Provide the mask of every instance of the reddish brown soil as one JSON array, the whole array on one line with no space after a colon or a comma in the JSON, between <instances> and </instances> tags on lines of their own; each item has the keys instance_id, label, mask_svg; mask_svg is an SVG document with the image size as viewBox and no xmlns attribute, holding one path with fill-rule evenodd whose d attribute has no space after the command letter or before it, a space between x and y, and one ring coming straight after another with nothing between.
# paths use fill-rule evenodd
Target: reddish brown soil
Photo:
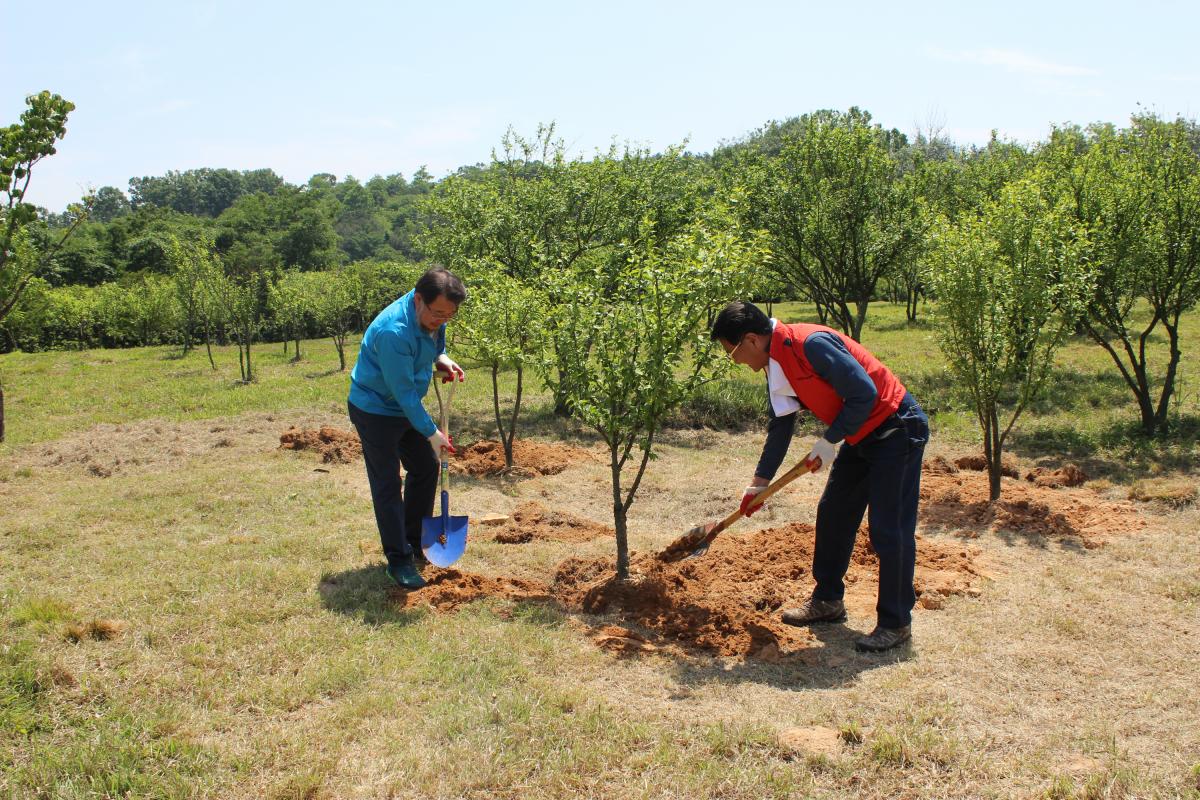
<instances>
[{"instance_id":1,"label":"reddish brown soil","mask_svg":"<svg viewBox=\"0 0 1200 800\"><path fill-rule=\"evenodd\" d=\"M920 518L924 525L960 530L976 534L982 531L1007 531L1034 537L1058 536L1077 538L1086 548L1100 546L1107 538L1141 530L1146 525L1137 508L1132 503L1107 501L1092 491L1084 489L1057 489L1035 483L1003 479L1000 499L993 506L989 502L987 474L967 471L949 474L929 469L928 464L922 475ZM1074 471L1058 477L1075 481Z\"/></svg>"},{"instance_id":2,"label":"reddish brown soil","mask_svg":"<svg viewBox=\"0 0 1200 800\"><path fill-rule=\"evenodd\" d=\"M814 533L811 525L796 523L743 536L726 534L716 538L705 557L671 564L661 562L652 554L633 554L629 582L615 581L615 558L569 558L560 563L549 587L533 582L466 575L455 570L433 571L430 586L415 592L396 592L403 605L428 604L442 611L485 596L535 600L548 597L570 611L615 615L624 625L591 634L600 646L620 652L649 652L666 644L721 654L776 660L806 647L813 641L810 631L782 624L778 610L810 594L812 583L809 575ZM980 575L972 548L922 540L919 544L916 582L920 595L941 598L951 594L976 593ZM861 531L847 578L849 603L864 613L873 607L877 562L869 547L865 531Z\"/></svg>"},{"instance_id":3,"label":"reddish brown soil","mask_svg":"<svg viewBox=\"0 0 1200 800\"><path fill-rule=\"evenodd\" d=\"M550 600L547 588L539 582L508 578L493 578L461 572L455 569L439 569L430 567L424 573L430 585L415 591L392 589L391 596L401 606L427 605L442 611L454 610L467 603L486 597L494 597L512 600Z\"/></svg>"},{"instance_id":4,"label":"reddish brown soil","mask_svg":"<svg viewBox=\"0 0 1200 800\"><path fill-rule=\"evenodd\" d=\"M450 461L451 472L458 475L487 476L510 474L526 477L558 474L573 464L591 457L587 450L558 443L548 443L520 440L514 442L514 468L506 471L503 448L499 441L481 440L461 449ZM324 463L347 464L362 458L361 445L357 433L323 425L319 430L292 427L280 435L280 448L297 450L312 449L320 455Z\"/></svg>"},{"instance_id":5,"label":"reddish brown soil","mask_svg":"<svg viewBox=\"0 0 1200 800\"><path fill-rule=\"evenodd\" d=\"M514 466L510 472L520 475L533 477L558 474L577 462L590 458L588 451L560 443L546 443L519 439L513 442L513 454ZM506 470L503 446L500 442L491 440L480 440L461 450L451 462L451 471L457 474L468 474L474 476L491 476L505 474Z\"/></svg>"},{"instance_id":6,"label":"reddish brown soil","mask_svg":"<svg viewBox=\"0 0 1200 800\"><path fill-rule=\"evenodd\" d=\"M985 456L981 454L959 457L953 463L959 470L980 471L987 471L987 464ZM1006 477L1019 478L1020 474L1016 463L1005 454L1001 459L1001 474Z\"/></svg>"},{"instance_id":7,"label":"reddish brown soil","mask_svg":"<svg viewBox=\"0 0 1200 800\"><path fill-rule=\"evenodd\" d=\"M362 448L357 434L328 426L322 426L319 430L290 428L280 436L280 448L296 450L312 449L321 455L323 463L347 464L362 458Z\"/></svg>"},{"instance_id":8,"label":"reddish brown soil","mask_svg":"<svg viewBox=\"0 0 1200 800\"><path fill-rule=\"evenodd\" d=\"M512 514L509 520L497 529L493 538L496 542L514 544L540 540L579 543L602 537L612 537L616 534L612 528L560 511L548 510L538 503L530 501L521 505Z\"/></svg>"},{"instance_id":9,"label":"reddish brown soil","mask_svg":"<svg viewBox=\"0 0 1200 800\"><path fill-rule=\"evenodd\" d=\"M1040 487L1051 488L1075 487L1083 485L1088 480L1088 476L1076 464L1067 464L1056 470L1041 467L1035 468L1025 475L1025 479Z\"/></svg>"}]
</instances>

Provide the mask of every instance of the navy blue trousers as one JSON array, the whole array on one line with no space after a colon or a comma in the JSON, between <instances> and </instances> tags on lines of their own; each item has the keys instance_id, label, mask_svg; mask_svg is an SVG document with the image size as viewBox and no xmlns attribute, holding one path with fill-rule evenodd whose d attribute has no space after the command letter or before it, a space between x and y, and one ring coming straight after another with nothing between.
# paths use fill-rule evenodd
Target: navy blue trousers
<instances>
[{"instance_id":1,"label":"navy blue trousers","mask_svg":"<svg viewBox=\"0 0 1200 800\"><path fill-rule=\"evenodd\" d=\"M866 511L871 543L879 559L877 625L888 629L910 625L915 596L913 581L916 551L915 536L923 451L929 437L928 419L911 394L906 395L898 411L856 445L844 444L835 458L817 510L813 575L817 585L812 596L826 601L844 598L844 578L850 562L858 528Z\"/></svg>"},{"instance_id":2,"label":"navy blue trousers","mask_svg":"<svg viewBox=\"0 0 1200 800\"><path fill-rule=\"evenodd\" d=\"M437 487L440 465L427 438L414 429L406 417L373 414L363 411L352 403L348 403L349 416L361 440L377 525L385 555L390 565L420 554L422 518L430 514ZM406 472L402 490L399 472L402 463Z\"/></svg>"}]
</instances>

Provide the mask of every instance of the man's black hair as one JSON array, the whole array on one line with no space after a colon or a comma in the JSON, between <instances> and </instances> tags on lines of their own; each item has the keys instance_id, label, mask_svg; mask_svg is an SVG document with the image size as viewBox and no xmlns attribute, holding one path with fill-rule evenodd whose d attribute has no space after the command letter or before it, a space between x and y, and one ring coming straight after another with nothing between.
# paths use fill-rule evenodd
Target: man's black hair
<instances>
[{"instance_id":1,"label":"man's black hair","mask_svg":"<svg viewBox=\"0 0 1200 800\"><path fill-rule=\"evenodd\" d=\"M711 330L711 339L715 341L719 339L734 344L738 344L746 334L751 333L770 336L771 330L770 320L756 305L743 301L732 301L716 317Z\"/></svg>"},{"instance_id":2,"label":"man's black hair","mask_svg":"<svg viewBox=\"0 0 1200 800\"><path fill-rule=\"evenodd\" d=\"M427 305L432 303L439 297L444 297L457 306L467 299L467 291L461 280L443 267L438 266L427 270L415 284L415 291Z\"/></svg>"}]
</instances>

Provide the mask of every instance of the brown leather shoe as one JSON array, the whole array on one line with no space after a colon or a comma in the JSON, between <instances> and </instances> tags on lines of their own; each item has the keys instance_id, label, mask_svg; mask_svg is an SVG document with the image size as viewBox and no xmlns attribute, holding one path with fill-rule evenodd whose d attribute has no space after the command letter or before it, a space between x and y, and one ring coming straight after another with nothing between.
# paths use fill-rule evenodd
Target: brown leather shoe
<instances>
[{"instance_id":1,"label":"brown leather shoe","mask_svg":"<svg viewBox=\"0 0 1200 800\"><path fill-rule=\"evenodd\" d=\"M847 616L843 600L829 601L810 597L797 608L785 609L782 613L782 621L788 625L804 626L816 623L845 621Z\"/></svg>"},{"instance_id":2,"label":"brown leather shoe","mask_svg":"<svg viewBox=\"0 0 1200 800\"><path fill-rule=\"evenodd\" d=\"M895 647L911 639L911 626L906 626L899 628L884 628L877 625L872 633L857 640L855 644L856 649L861 652L881 652Z\"/></svg>"}]
</instances>

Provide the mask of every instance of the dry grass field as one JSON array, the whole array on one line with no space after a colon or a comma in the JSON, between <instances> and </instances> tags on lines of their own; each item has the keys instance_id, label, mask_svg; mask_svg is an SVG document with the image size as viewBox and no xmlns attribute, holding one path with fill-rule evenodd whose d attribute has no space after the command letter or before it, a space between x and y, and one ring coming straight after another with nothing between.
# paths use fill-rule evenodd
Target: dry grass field
<instances>
[{"instance_id":1,"label":"dry grass field","mask_svg":"<svg viewBox=\"0 0 1200 800\"><path fill-rule=\"evenodd\" d=\"M212 377L202 355L175 360L166 349L0 356L9 402L10 442L0 450L0 792L16 798L148 797L325 798L1200 797L1200 718L1195 689L1200 650L1200 518L1195 502L1195 443L1186 438L1158 449L1115 436L1128 407L1099 405L1094 416L1053 398L1023 425L1013 452L1021 471L1079 463L1092 478L1081 486L1037 490L1025 479L1005 480L1006 497L1018 498L1003 514L975 514L970 471L925 474L929 492L920 530L924 552L960 555L927 565L911 646L882 655L857 654L852 640L873 624L870 568L851 586L849 620L743 653L703 646L616 607L592 615L560 597L513 599L515 581L550 588L563 561L611 558L610 537L554 536L554 519L611 525L607 464L587 433L531 405L529 438L581 450L561 473L454 477L452 508L471 517L471 545L442 587L460 589L478 575L476 602L449 603L445 592L397 593L386 582L362 463L325 463L311 450L279 449L287 428L346 427L343 375L327 372L332 347L319 365L265 355L258 385L234 388L227 372ZM658 551L692 524L730 511L756 461L761 431L675 430L667 434L631 514L631 547L640 554ZM798 481L752 520L740 522L694 565L692 592L740 592L760 621L807 590L806 573L755 581L754 558L781 558L812 521L821 475ZM926 463L949 463L976 450L965 415L940 400ZM546 533L522 542L499 542L479 518L539 508ZM457 440L487 436L486 381L468 382ZM928 387L939 379L897 330L877 343ZM1084 398L1112 388L1069 352L1064 363ZM803 456L800 434L788 459Z\"/></svg>"}]
</instances>

